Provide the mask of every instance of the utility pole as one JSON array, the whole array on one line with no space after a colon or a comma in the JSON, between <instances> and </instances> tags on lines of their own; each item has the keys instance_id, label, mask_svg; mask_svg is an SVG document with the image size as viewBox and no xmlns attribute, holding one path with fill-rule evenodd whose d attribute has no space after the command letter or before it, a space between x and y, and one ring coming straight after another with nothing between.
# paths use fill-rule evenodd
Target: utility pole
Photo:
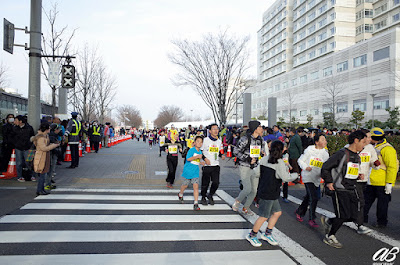
<instances>
[{"instance_id":1,"label":"utility pole","mask_svg":"<svg viewBox=\"0 0 400 265\"><path fill-rule=\"evenodd\" d=\"M41 34L42 14L42 0L31 0L30 34L29 62L29 81L28 104L28 122L33 128L35 132L39 129L40 117L41 109L40 94L41 62L41 40L42 32Z\"/></svg>"}]
</instances>

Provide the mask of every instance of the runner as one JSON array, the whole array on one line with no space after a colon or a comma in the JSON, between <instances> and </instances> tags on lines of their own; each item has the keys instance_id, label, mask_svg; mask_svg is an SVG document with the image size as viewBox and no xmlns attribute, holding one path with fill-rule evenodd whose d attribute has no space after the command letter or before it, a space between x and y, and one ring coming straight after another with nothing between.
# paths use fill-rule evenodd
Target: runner
<instances>
[{"instance_id":1,"label":"runner","mask_svg":"<svg viewBox=\"0 0 400 265\"><path fill-rule=\"evenodd\" d=\"M205 164L204 160L200 162L203 156L201 149L203 142L203 137L196 136L194 143L195 147L191 148L188 152L186 157L186 161L183 170L182 175L184 178L180 191L178 195L179 200L183 203L183 195L186 188L191 184L193 185L194 204L193 208L195 211L200 209L198 205L199 185L199 167L200 163L203 167Z\"/></svg>"},{"instance_id":2,"label":"runner","mask_svg":"<svg viewBox=\"0 0 400 265\"><path fill-rule=\"evenodd\" d=\"M262 158L260 161L260 165L255 168L255 177L260 180L258 186L257 195L259 199L259 216L255 223L251 232L245 237L254 247L259 247L263 244L258 239L257 235L262 225L268 220L268 224L265 233L261 234L261 238L274 246L278 245L276 239L271 235L274 227L282 213L281 208L279 204L280 190L283 181L290 182L299 176L296 174L292 174L289 172L289 168L282 159L284 144L279 141L274 141L271 145L270 155Z\"/></svg>"},{"instance_id":3,"label":"runner","mask_svg":"<svg viewBox=\"0 0 400 265\"><path fill-rule=\"evenodd\" d=\"M178 163L178 151L182 153L182 148L181 144L177 142L178 138L178 134L175 134L173 138L165 143L165 148L166 146L165 152L167 153L167 157L168 175L166 179L167 184L167 188L173 188L173 186L175 179L176 170Z\"/></svg>"},{"instance_id":4,"label":"runner","mask_svg":"<svg viewBox=\"0 0 400 265\"><path fill-rule=\"evenodd\" d=\"M149 144L151 150L152 148L154 136L152 131L150 131L149 134L149 140L148 142Z\"/></svg>"},{"instance_id":5,"label":"runner","mask_svg":"<svg viewBox=\"0 0 400 265\"><path fill-rule=\"evenodd\" d=\"M245 198L246 200L241 211L245 214L252 215L255 214L249 208L255 197L257 192L257 188L259 179L256 177L254 169L258 164L259 159L261 155L265 155L265 145L262 137L263 129L260 122L254 120L249 122L249 128L245 136L240 139L238 145L234 149L234 155L239 161L239 166L241 182L243 186L243 191L242 189L232 206L233 211L238 211L240 202L241 203Z\"/></svg>"},{"instance_id":6,"label":"runner","mask_svg":"<svg viewBox=\"0 0 400 265\"><path fill-rule=\"evenodd\" d=\"M159 142L159 157L161 157L161 152L165 151L165 145L164 147L166 140L166 136L163 134L165 133L164 130L162 130L160 131Z\"/></svg>"},{"instance_id":7,"label":"runner","mask_svg":"<svg viewBox=\"0 0 400 265\"><path fill-rule=\"evenodd\" d=\"M219 159L220 155L223 161L225 158L225 156L220 154L221 142L218 138L219 129L217 124L211 124L210 127L210 136L205 138L204 137L203 145L201 149L203 152L203 158L206 164L203 168L201 190L202 199L201 200L202 205L214 205L213 196L217 190L219 185L220 172ZM207 191L210 184L210 180L212 182L209 193L207 195ZM208 200L207 203L206 196Z\"/></svg>"},{"instance_id":8,"label":"runner","mask_svg":"<svg viewBox=\"0 0 400 265\"><path fill-rule=\"evenodd\" d=\"M319 227L319 225L315 222L316 214L315 214L318 201L320 198L320 192L321 170L323 163L329 158L329 154L325 148L327 144L325 136L317 133L314 137L315 145L310 146L305 149L304 154L302 154L298 160L298 164L302 170L302 177L305 187L306 191L306 195L304 196L302 204L298 208L295 213L296 215L296 219L301 222L303 221L303 217L309 207L309 220L308 224L312 227Z\"/></svg>"},{"instance_id":9,"label":"runner","mask_svg":"<svg viewBox=\"0 0 400 265\"><path fill-rule=\"evenodd\" d=\"M326 234L323 240L324 243L336 248L342 248L342 244L337 239L335 235L344 222L356 221L358 217L358 213L360 204L360 200L356 188L357 179L364 179L363 175L359 174L359 168L361 161L358 152L362 151L366 144L367 138L366 134L360 130L358 130L350 134L348 138L349 147L341 149L331 156L323 165L321 171L321 176L325 182L325 191L330 197L331 195L336 217L335 218L321 217L321 221L325 229Z\"/></svg>"}]
</instances>

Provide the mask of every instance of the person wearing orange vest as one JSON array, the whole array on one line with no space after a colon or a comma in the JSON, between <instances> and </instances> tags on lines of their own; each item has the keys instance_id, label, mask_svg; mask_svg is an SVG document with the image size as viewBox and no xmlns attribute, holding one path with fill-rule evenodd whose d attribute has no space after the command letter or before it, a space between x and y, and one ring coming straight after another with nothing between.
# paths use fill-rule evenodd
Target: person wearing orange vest
<instances>
[{"instance_id":1,"label":"person wearing orange vest","mask_svg":"<svg viewBox=\"0 0 400 265\"><path fill-rule=\"evenodd\" d=\"M397 154L395 148L385 140L385 135L382 129L376 127L371 130L371 144L375 145L378 156L379 165L380 165L379 169L372 168L369 180L365 192L364 222L368 223L368 213L376 198L377 200L377 211L376 209L377 221L374 227L381 228L386 228L388 221L388 208L391 197L392 188L395 183L399 166L399 162L397 158Z\"/></svg>"}]
</instances>

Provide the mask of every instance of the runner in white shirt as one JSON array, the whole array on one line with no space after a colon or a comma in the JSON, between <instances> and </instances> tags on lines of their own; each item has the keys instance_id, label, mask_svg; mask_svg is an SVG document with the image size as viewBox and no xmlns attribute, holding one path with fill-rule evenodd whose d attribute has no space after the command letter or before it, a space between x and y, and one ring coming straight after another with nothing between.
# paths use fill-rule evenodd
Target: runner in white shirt
<instances>
[{"instance_id":1,"label":"runner in white shirt","mask_svg":"<svg viewBox=\"0 0 400 265\"><path fill-rule=\"evenodd\" d=\"M207 206L207 204L214 205L213 196L217 190L219 185L220 171L219 161L220 151L222 147L222 142L218 138L219 128L217 124L213 124L209 126L210 132L210 136L204 138L203 145L201 149L203 152L203 157L206 164L203 168L202 178L201 185L201 196L202 194L201 204ZM210 180L212 182L209 193L207 195L208 188L210 184ZM221 157L223 161L226 156L222 155ZM207 203L206 197L208 199Z\"/></svg>"}]
</instances>

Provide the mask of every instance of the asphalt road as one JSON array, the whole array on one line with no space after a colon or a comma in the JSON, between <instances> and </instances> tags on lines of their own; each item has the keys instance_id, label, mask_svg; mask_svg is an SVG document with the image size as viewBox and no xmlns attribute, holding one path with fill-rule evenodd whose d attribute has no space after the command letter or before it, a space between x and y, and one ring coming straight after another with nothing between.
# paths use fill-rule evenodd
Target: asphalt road
<instances>
[{"instance_id":1,"label":"asphalt road","mask_svg":"<svg viewBox=\"0 0 400 265\"><path fill-rule=\"evenodd\" d=\"M262 248L253 248L243 237L252 226L253 218L246 219L229 209L229 203L239 192L238 182L239 178L238 171L230 159L221 163L221 182L220 189L228 194L219 194L223 200L219 200L216 205L219 209L211 209L210 205L197 212L192 211L190 199L183 205L176 200L176 192L166 190L164 181L166 168L165 153L160 159L157 146L149 149L148 145L135 140L125 142L108 149L103 149L97 154L88 154L81 159L79 168L72 170L66 169L67 163L57 167L57 189L47 199L35 198L36 183L30 182L20 183L15 180L0 180L0 239L0 265L7 258L11 258L12 264L26 264L23 258L30 257L34 262L37 254L47 258L48 264L56 264L63 260L67 264L72 264L75 259L92 263L105 262L112 258L114 264L124 264L125 260L152 261L148 264L163 263L167 264L194 261L198 264L219 264L228 264L227 260L247 265L259 261L265 264L356 264L373 264L372 255L383 247L390 249L394 246L400 247L400 211L398 206L400 201L400 191L395 187L389 210L389 226L384 229L377 229L369 236L357 234L354 229L344 225L337 234L337 238L344 245L344 249L334 249L322 243L323 233L322 228L310 228L307 223L307 216L302 224L295 220L294 212L298 205L296 198L301 200L305 192L302 185L289 187L289 194L293 196L290 203L281 202L283 213L277 224L276 237L281 240L281 247L273 247L264 241ZM332 212L330 198L323 197L318 204L321 213ZM179 188L183 162L180 158L175 189ZM375 222L375 204L370 213L370 224ZM65 254L56 260L54 254ZM398 257L393 264L400 264ZM86 254L97 254L96 258ZM256 214L258 209L252 206ZM145 195L149 197L136 197Z\"/></svg>"}]
</instances>

